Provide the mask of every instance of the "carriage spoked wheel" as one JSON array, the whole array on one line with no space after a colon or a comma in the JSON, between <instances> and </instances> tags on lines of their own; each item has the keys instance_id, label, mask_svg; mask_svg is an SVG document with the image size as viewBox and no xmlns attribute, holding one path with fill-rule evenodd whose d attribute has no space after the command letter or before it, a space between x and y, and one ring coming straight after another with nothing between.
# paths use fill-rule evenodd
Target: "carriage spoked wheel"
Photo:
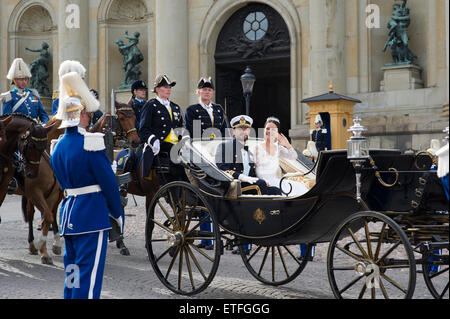
<instances>
[{"instance_id":1,"label":"carriage spoked wheel","mask_svg":"<svg viewBox=\"0 0 450 319\"><path fill-rule=\"evenodd\" d=\"M252 249L248 255L245 253L244 246L240 245L239 247L241 256L245 266L249 271L251 275L261 282L268 285L277 286L287 284L296 278L304 269L307 263L307 258L299 259L299 245L285 245L261 246L252 244ZM308 245L305 256L309 256L313 245Z\"/></svg>"},{"instance_id":2,"label":"carriage spoked wheel","mask_svg":"<svg viewBox=\"0 0 450 319\"><path fill-rule=\"evenodd\" d=\"M201 292L209 285L216 274L220 258L220 234L217 222L210 206L198 189L186 182L172 182L162 187L154 196L147 212L146 231L146 246L150 262L156 274L162 283L173 292L184 295L192 295ZM209 240L212 245L212 250L197 247L201 240ZM201 226L211 223L210 230L200 230Z\"/></svg>"},{"instance_id":3,"label":"carriage spoked wheel","mask_svg":"<svg viewBox=\"0 0 450 319\"><path fill-rule=\"evenodd\" d=\"M412 298L414 292L416 280L416 263L411 245L405 233L395 221L381 213L368 211L354 214L349 217L339 226L330 243L327 258L327 268L329 281L335 298L356 298L363 299L367 298L404 299Z\"/></svg>"},{"instance_id":4,"label":"carriage spoked wheel","mask_svg":"<svg viewBox=\"0 0 450 319\"><path fill-rule=\"evenodd\" d=\"M431 254L426 256L426 261L422 263L422 269L424 280L426 284L428 289L432 295L436 299L449 299L449 251L448 247L444 249L437 249L431 252Z\"/></svg>"}]
</instances>

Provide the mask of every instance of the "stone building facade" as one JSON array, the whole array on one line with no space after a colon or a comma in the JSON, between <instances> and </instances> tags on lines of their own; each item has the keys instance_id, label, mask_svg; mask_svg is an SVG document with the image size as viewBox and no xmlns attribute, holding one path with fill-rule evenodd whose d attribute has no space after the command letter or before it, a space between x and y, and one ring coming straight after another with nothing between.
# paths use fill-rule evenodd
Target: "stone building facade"
<instances>
[{"instance_id":1,"label":"stone building facade","mask_svg":"<svg viewBox=\"0 0 450 319\"><path fill-rule=\"evenodd\" d=\"M257 77L250 112L259 127L264 118L272 115L280 117L284 130L299 148L303 148L309 138L310 121L307 104L300 103L303 99L328 92L331 81L335 92L360 100L353 111L363 119L363 125L367 126L372 147L380 148L421 149L427 148L431 138L443 139L442 129L448 126L449 54L448 42L449 32L449 0L409 0L406 5L410 8L411 22L408 31L411 49L418 57L414 64L418 67L413 80L407 78L412 73L392 73L390 79L386 77L385 65L391 61L390 52L381 52L388 35L386 25L392 13L393 0L153 0L0 0L0 91L9 90L9 84L5 77L14 57L21 57L29 63L38 56L24 47L39 48L44 40L49 43L52 57L49 85L55 91L58 86L58 64L67 59L78 59L88 70L87 81L91 87L98 89L103 107L109 103L111 90L119 86L124 76L122 65L123 59L114 41L119 38L124 39L125 31L140 33L139 47L144 56L141 78L151 85L156 74L164 73L177 82L172 94L173 100L184 108L197 101L196 84L200 76L211 76L217 84L216 98L227 110L229 116L244 112L244 103L239 78L248 64ZM368 19L375 24L368 27Z\"/></svg>"}]
</instances>

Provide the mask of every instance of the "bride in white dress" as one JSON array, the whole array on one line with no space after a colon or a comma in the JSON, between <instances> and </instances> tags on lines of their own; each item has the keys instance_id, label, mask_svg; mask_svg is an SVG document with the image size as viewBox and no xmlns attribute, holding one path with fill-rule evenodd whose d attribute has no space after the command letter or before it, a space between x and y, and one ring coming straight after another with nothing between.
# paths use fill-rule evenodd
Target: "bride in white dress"
<instances>
[{"instance_id":1,"label":"bride in white dress","mask_svg":"<svg viewBox=\"0 0 450 319\"><path fill-rule=\"evenodd\" d=\"M285 158L289 160L296 160L298 156L296 152L284 135L279 133L280 122L277 118L269 117L266 121L264 128L264 134L265 140L263 143L256 145L255 156L256 174L258 178L265 180L269 186L280 187L280 179L278 176L280 166L279 158ZM292 187L292 190L289 196L298 196L308 192L309 189L301 181L283 180L282 189L285 192L289 192L290 188L289 183Z\"/></svg>"}]
</instances>

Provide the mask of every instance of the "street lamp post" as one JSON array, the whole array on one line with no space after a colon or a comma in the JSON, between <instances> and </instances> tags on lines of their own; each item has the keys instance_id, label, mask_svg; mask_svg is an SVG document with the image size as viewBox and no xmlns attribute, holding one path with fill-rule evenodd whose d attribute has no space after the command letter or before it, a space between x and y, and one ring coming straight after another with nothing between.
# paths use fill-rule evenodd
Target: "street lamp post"
<instances>
[{"instance_id":1,"label":"street lamp post","mask_svg":"<svg viewBox=\"0 0 450 319\"><path fill-rule=\"evenodd\" d=\"M248 65L245 70L245 72L241 77L241 81L243 90L243 94L246 102L246 115L249 115L250 104L250 100L252 93L254 84L256 80L256 77L251 73L252 71Z\"/></svg>"}]
</instances>

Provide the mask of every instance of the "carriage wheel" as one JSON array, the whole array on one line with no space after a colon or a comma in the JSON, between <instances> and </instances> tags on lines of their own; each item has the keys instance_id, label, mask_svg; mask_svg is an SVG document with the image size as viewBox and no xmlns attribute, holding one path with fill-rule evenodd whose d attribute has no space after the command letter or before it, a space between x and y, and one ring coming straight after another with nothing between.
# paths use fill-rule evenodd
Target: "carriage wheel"
<instances>
[{"instance_id":1,"label":"carriage wheel","mask_svg":"<svg viewBox=\"0 0 450 319\"><path fill-rule=\"evenodd\" d=\"M147 214L146 229L146 246L150 262L157 276L165 286L174 292L184 295L193 295L205 290L216 274L220 258L220 234L217 222L210 206L198 189L186 182L172 182L162 187L153 198ZM197 247L202 239L212 241L213 250L208 250ZM200 230L200 225L211 222L211 231Z\"/></svg>"},{"instance_id":2,"label":"carriage wheel","mask_svg":"<svg viewBox=\"0 0 450 319\"><path fill-rule=\"evenodd\" d=\"M422 263L422 269L425 282L430 292L435 299L440 299L449 298L449 260L448 247L447 249L443 249L429 257L432 259L427 262Z\"/></svg>"},{"instance_id":3,"label":"carriage wheel","mask_svg":"<svg viewBox=\"0 0 450 319\"><path fill-rule=\"evenodd\" d=\"M346 219L338 228L329 246L327 258L327 266L329 281L335 298L383 298L387 299L394 298L412 298L414 292L416 280L416 265L411 245L406 235L396 222L384 215L376 212L359 212Z\"/></svg>"},{"instance_id":4,"label":"carriage wheel","mask_svg":"<svg viewBox=\"0 0 450 319\"><path fill-rule=\"evenodd\" d=\"M251 275L261 282L269 285L276 286L287 284L296 278L304 269L307 263L307 258L299 259L298 245L259 246L255 244L249 255L245 254L244 248L241 244L239 247L241 256L245 266L249 271ZM305 256L309 256L313 245L308 245Z\"/></svg>"}]
</instances>

